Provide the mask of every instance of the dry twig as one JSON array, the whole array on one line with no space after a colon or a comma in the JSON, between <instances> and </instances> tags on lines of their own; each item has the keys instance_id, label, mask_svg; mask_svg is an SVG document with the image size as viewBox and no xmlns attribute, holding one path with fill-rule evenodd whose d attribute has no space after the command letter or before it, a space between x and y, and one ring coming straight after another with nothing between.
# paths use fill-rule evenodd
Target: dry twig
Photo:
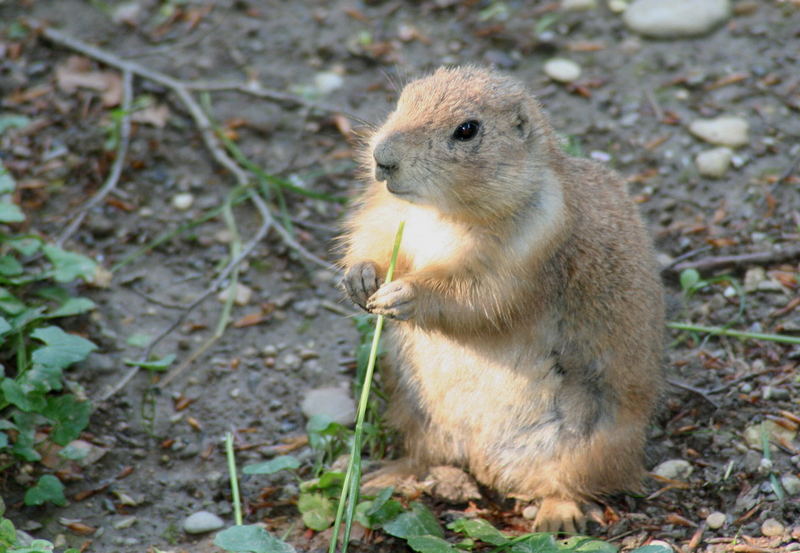
<instances>
[{"instance_id":1,"label":"dry twig","mask_svg":"<svg viewBox=\"0 0 800 553\"><path fill-rule=\"evenodd\" d=\"M668 269L671 271L677 273L687 269L694 269L700 272L709 271L730 267L739 268L750 265L764 265L768 264L786 262L800 257L800 246L788 246L778 250L766 252L758 252L734 255L709 257L693 261L687 261L679 263Z\"/></svg>"},{"instance_id":2,"label":"dry twig","mask_svg":"<svg viewBox=\"0 0 800 553\"><path fill-rule=\"evenodd\" d=\"M62 246L80 226L90 210L98 205L116 186L119 180L127 154L130 141L131 127L131 114L133 99L133 72L123 69L123 95L121 107L122 111L122 117L120 123L120 136L115 158L110 172L105 182L95 195L80 208L66 228L56 240L57 246Z\"/></svg>"}]
</instances>

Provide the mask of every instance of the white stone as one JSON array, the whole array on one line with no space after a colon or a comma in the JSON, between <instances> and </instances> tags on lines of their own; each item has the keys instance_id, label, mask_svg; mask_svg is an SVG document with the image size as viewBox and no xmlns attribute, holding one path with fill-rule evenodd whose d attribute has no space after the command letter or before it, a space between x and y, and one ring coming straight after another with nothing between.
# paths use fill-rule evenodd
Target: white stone
<instances>
[{"instance_id":1,"label":"white stone","mask_svg":"<svg viewBox=\"0 0 800 553\"><path fill-rule=\"evenodd\" d=\"M347 390L341 387L325 387L311 390L307 392L301 404L301 410L308 419L315 415L324 415L336 422L345 425L349 425L353 423L355 419L355 405L353 400Z\"/></svg>"},{"instance_id":2,"label":"white stone","mask_svg":"<svg viewBox=\"0 0 800 553\"><path fill-rule=\"evenodd\" d=\"M561 8L566 11L577 11L594 9L597 5L597 0L562 0L561 4Z\"/></svg>"},{"instance_id":3,"label":"white stone","mask_svg":"<svg viewBox=\"0 0 800 553\"><path fill-rule=\"evenodd\" d=\"M253 293L252 289L245 285L237 282L235 291L234 302L236 305L241 306L247 305L250 301ZM227 301L230 288L226 288L219 293L217 297L218 301L223 303Z\"/></svg>"},{"instance_id":4,"label":"white stone","mask_svg":"<svg viewBox=\"0 0 800 553\"><path fill-rule=\"evenodd\" d=\"M707 177L716 178L721 178L726 172L730 164L734 152L728 147L724 146L705 151L698 154L694 160L700 174Z\"/></svg>"},{"instance_id":5,"label":"white stone","mask_svg":"<svg viewBox=\"0 0 800 553\"><path fill-rule=\"evenodd\" d=\"M343 78L335 72L320 72L315 76L314 81L315 88L322 94L325 95L330 93L342 87L344 82Z\"/></svg>"},{"instance_id":6,"label":"white stone","mask_svg":"<svg viewBox=\"0 0 800 553\"><path fill-rule=\"evenodd\" d=\"M723 116L712 119L699 119L692 122L689 127L689 131L697 137L709 143L735 148L748 144L748 137L749 125L747 121L739 117L729 116Z\"/></svg>"},{"instance_id":7,"label":"white stone","mask_svg":"<svg viewBox=\"0 0 800 553\"><path fill-rule=\"evenodd\" d=\"M185 519L183 524L184 532L191 534L196 534L205 533L217 530L224 527L225 523L221 518L214 514L206 511L198 511Z\"/></svg>"},{"instance_id":8,"label":"white stone","mask_svg":"<svg viewBox=\"0 0 800 553\"><path fill-rule=\"evenodd\" d=\"M714 529L718 529L722 527L726 522L726 516L724 513L716 511L717 512L713 512L706 517L706 522L709 528Z\"/></svg>"},{"instance_id":9,"label":"white stone","mask_svg":"<svg viewBox=\"0 0 800 553\"><path fill-rule=\"evenodd\" d=\"M622 13L628 8L628 4L627 0L608 0L608 9L614 13Z\"/></svg>"},{"instance_id":10,"label":"white stone","mask_svg":"<svg viewBox=\"0 0 800 553\"><path fill-rule=\"evenodd\" d=\"M189 209L193 204L195 199L193 194L189 193L181 193L176 195L172 199L172 204L174 208L181 211L185 211Z\"/></svg>"},{"instance_id":11,"label":"white stone","mask_svg":"<svg viewBox=\"0 0 800 553\"><path fill-rule=\"evenodd\" d=\"M675 480L687 480L691 475L693 471L692 465L687 461L680 459L674 459L663 462L653 469L653 473L664 478Z\"/></svg>"},{"instance_id":12,"label":"white stone","mask_svg":"<svg viewBox=\"0 0 800 553\"><path fill-rule=\"evenodd\" d=\"M784 525L775 519L769 518L762 523L761 530L763 536L770 537L781 536L785 531Z\"/></svg>"},{"instance_id":13,"label":"white stone","mask_svg":"<svg viewBox=\"0 0 800 553\"><path fill-rule=\"evenodd\" d=\"M538 511L538 507L534 505L528 505L523 509L522 514L525 519L532 520L536 518Z\"/></svg>"},{"instance_id":14,"label":"white stone","mask_svg":"<svg viewBox=\"0 0 800 553\"><path fill-rule=\"evenodd\" d=\"M800 494L800 478L791 473L785 473L781 478L781 484L784 489L789 496L794 496Z\"/></svg>"},{"instance_id":15,"label":"white stone","mask_svg":"<svg viewBox=\"0 0 800 553\"><path fill-rule=\"evenodd\" d=\"M552 79L559 82L570 82L575 80L581 75L581 69L578 64L570 60L563 58L552 58L546 62L543 69L546 75Z\"/></svg>"},{"instance_id":16,"label":"white stone","mask_svg":"<svg viewBox=\"0 0 800 553\"><path fill-rule=\"evenodd\" d=\"M623 19L626 25L635 32L648 37L663 38L692 37L704 35L712 29L727 20L731 12L729 0L635 0L624 12Z\"/></svg>"}]
</instances>

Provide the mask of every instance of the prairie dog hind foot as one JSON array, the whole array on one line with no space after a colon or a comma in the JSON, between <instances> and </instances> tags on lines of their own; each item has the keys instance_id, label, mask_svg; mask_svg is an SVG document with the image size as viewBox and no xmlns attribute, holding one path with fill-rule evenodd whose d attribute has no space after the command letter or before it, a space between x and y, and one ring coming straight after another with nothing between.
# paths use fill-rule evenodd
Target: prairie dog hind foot
<instances>
[{"instance_id":1,"label":"prairie dog hind foot","mask_svg":"<svg viewBox=\"0 0 800 553\"><path fill-rule=\"evenodd\" d=\"M576 501L550 497L542 499L532 526L534 532L573 533L585 533L588 520L605 526L601 509L596 503L581 504Z\"/></svg>"}]
</instances>

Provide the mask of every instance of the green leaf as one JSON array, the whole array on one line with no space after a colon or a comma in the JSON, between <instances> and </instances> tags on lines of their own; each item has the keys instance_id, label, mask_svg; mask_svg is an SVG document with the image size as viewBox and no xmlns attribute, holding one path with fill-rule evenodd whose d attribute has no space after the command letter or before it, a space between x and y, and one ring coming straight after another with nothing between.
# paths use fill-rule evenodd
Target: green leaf
<instances>
[{"instance_id":1,"label":"green leaf","mask_svg":"<svg viewBox=\"0 0 800 553\"><path fill-rule=\"evenodd\" d=\"M28 395L32 392L46 393L52 391L58 391L62 389L63 368L34 364L30 370L26 372L21 381L23 388L28 390Z\"/></svg>"},{"instance_id":2,"label":"green leaf","mask_svg":"<svg viewBox=\"0 0 800 553\"><path fill-rule=\"evenodd\" d=\"M298 500L298 508L302 515L303 521L306 527L318 531L322 531L330 527L334 520L335 516L335 507L333 501L321 493L301 493Z\"/></svg>"},{"instance_id":3,"label":"green leaf","mask_svg":"<svg viewBox=\"0 0 800 553\"><path fill-rule=\"evenodd\" d=\"M73 281L80 278L86 281L94 277L97 266L96 262L89 258L81 254L74 252L70 252L56 246L47 244L42 248L45 255L54 266L54 271L53 278L58 282L64 283Z\"/></svg>"},{"instance_id":4,"label":"green leaf","mask_svg":"<svg viewBox=\"0 0 800 553\"><path fill-rule=\"evenodd\" d=\"M45 318L54 318L79 315L92 310L96 307L95 303L87 298L77 297L67 299L61 306L60 306L55 310L47 314Z\"/></svg>"},{"instance_id":5,"label":"green leaf","mask_svg":"<svg viewBox=\"0 0 800 553\"><path fill-rule=\"evenodd\" d=\"M136 347L144 348L149 344L151 340L151 336L148 334L140 332L136 332L127 338L126 343L131 346Z\"/></svg>"},{"instance_id":6,"label":"green leaf","mask_svg":"<svg viewBox=\"0 0 800 553\"><path fill-rule=\"evenodd\" d=\"M412 536L407 539L407 543L410 548L420 553L447 553L457 552L461 551L445 540L439 537L428 535L423 536Z\"/></svg>"},{"instance_id":7,"label":"green leaf","mask_svg":"<svg viewBox=\"0 0 800 553\"><path fill-rule=\"evenodd\" d=\"M4 335L11 331L12 329L11 325L8 322L4 317L0 316L0 336Z\"/></svg>"},{"instance_id":8,"label":"green leaf","mask_svg":"<svg viewBox=\"0 0 800 553\"><path fill-rule=\"evenodd\" d=\"M8 436L5 432L0 431L0 449L2 449L7 447L9 443Z\"/></svg>"},{"instance_id":9,"label":"green leaf","mask_svg":"<svg viewBox=\"0 0 800 553\"><path fill-rule=\"evenodd\" d=\"M397 501L390 499L393 492L393 487L388 487L381 490L374 500L366 502L367 506L364 514L368 522L368 527L373 528L380 526L386 522L395 518L404 510L403 506Z\"/></svg>"},{"instance_id":10,"label":"green leaf","mask_svg":"<svg viewBox=\"0 0 800 553\"><path fill-rule=\"evenodd\" d=\"M646 545L629 551L629 553L672 553L671 548L666 547L662 545Z\"/></svg>"},{"instance_id":11,"label":"green leaf","mask_svg":"<svg viewBox=\"0 0 800 553\"><path fill-rule=\"evenodd\" d=\"M54 545L47 540L35 539L27 546L19 548L15 548L8 551L8 553L52 553L54 550ZM68 553L71 551L78 551L74 549L68 549L63 553Z\"/></svg>"},{"instance_id":12,"label":"green leaf","mask_svg":"<svg viewBox=\"0 0 800 553\"><path fill-rule=\"evenodd\" d=\"M176 358L176 354L169 354L162 358L151 361L138 361L127 359L123 360L125 364L131 366L138 366L145 369L160 372L166 371Z\"/></svg>"},{"instance_id":13,"label":"green leaf","mask_svg":"<svg viewBox=\"0 0 800 553\"><path fill-rule=\"evenodd\" d=\"M57 445L66 445L77 438L88 423L92 408L90 401L80 401L73 395L69 394L48 399L47 408L41 413L55 422L50 437Z\"/></svg>"},{"instance_id":14,"label":"green leaf","mask_svg":"<svg viewBox=\"0 0 800 553\"><path fill-rule=\"evenodd\" d=\"M10 172L0 163L0 194L9 194L15 192L16 184L14 179Z\"/></svg>"},{"instance_id":15,"label":"green leaf","mask_svg":"<svg viewBox=\"0 0 800 553\"><path fill-rule=\"evenodd\" d=\"M243 525L232 527L222 531L217 534L214 540L214 545L231 552L262 553L295 553L295 549L289 544L271 535L264 529L259 526L253 525Z\"/></svg>"},{"instance_id":16,"label":"green leaf","mask_svg":"<svg viewBox=\"0 0 800 553\"><path fill-rule=\"evenodd\" d=\"M617 553L618 548L610 543L600 540L584 536L574 536L564 540L561 540L557 543L560 547L569 551L584 553Z\"/></svg>"},{"instance_id":17,"label":"green leaf","mask_svg":"<svg viewBox=\"0 0 800 553\"><path fill-rule=\"evenodd\" d=\"M294 456L284 455L265 462L247 465L243 467L243 474L272 474L284 470L293 470L299 468L300 462Z\"/></svg>"},{"instance_id":18,"label":"green leaf","mask_svg":"<svg viewBox=\"0 0 800 553\"><path fill-rule=\"evenodd\" d=\"M701 279L700 275L698 271L690 268L691 269L686 269L680 273L680 277L679 278L681 287L684 292L687 292L693 289Z\"/></svg>"},{"instance_id":19,"label":"green leaf","mask_svg":"<svg viewBox=\"0 0 800 553\"><path fill-rule=\"evenodd\" d=\"M39 250L42 244L42 240L37 237L19 237L17 238L8 238L5 242L23 256L31 256Z\"/></svg>"},{"instance_id":20,"label":"green leaf","mask_svg":"<svg viewBox=\"0 0 800 553\"><path fill-rule=\"evenodd\" d=\"M0 551L5 551L16 543L16 531L13 524L10 520L3 518L0 522Z\"/></svg>"},{"instance_id":21,"label":"green leaf","mask_svg":"<svg viewBox=\"0 0 800 553\"><path fill-rule=\"evenodd\" d=\"M15 204L7 202L0 202L0 223L17 223L25 220L25 216L19 207Z\"/></svg>"},{"instance_id":22,"label":"green leaf","mask_svg":"<svg viewBox=\"0 0 800 553\"><path fill-rule=\"evenodd\" d=\"M406 539L412 536L421 536L430 535L442 538L444 535L443 531L432 512L424 505L418 502L412 502L410 511L402 513L392 520L386 522L383 526L384 531L395 537Z\"/></svg>"},{"instance_id":23,"label":"green leaf","mask_svg":"<svg viewBox=\"0 0 800 553\"><path fill-rule=\"evenodd\" d=\"M27 461L33 462L41 459L41 455L34 449L36 425L38 419L42 419L39 415L31 413L17 412L13 416L14 422L18 432L16 440L12 448L12 452L16 455Z\"/></svg>"},{"instance_id":24,"label":"green leaf","mask_svg":"<svg viewBox=\"0 0 800 553\"><path fill-rule=\"evenodd\" d=\"M17 315L26 309L26 305L4 287L0 287L0 310L1 310L10 315Z\"/></svg>"},{"instance_id":25,"label":"green leaf","mask_svg":"<svg viewBox=\"0 0 800 553\"><path fill-rule=\"evenodd\" d=\"M38 391L27 391L17 382L10 378L5 378L0 386L6 401L14 405L24 412L39 412L45 408L46 404L46 400L42 392Z\"/></svg>"},{"instance_id":26,"label":"green leaf","mask_svg":"<svg viewBox=\"0 0 800 553\"><path fill-rule=\"evenodd\" d=\"M509 538L484 519L474 519L462 518L449 523L447 527L455 532L462 533L472 538L497 546L502 545L508 542Z\"/></svg>"},{"instance_id":27,"label":"green leaf","mask_svg":"<svg viewBox=\"0 0 800 553\"><path fill-rule=\"evenodd\" d=\"M90 450L89 448L76 446L71 443L58 452L58 456L64 459L75 461L78 461L85 458L89 454Z\"/></svg>"},{"instance_id":28,"label":"green leaf","mask_svg":"<svg viewBox=\"0 0 800 553\"><path fill-rule=\"evenodd\" d=\"M317 479L302 482L300 485L301 492L308 492L316 490L328 490L332 489L337 490L342 487L345 475L341 472L335 471L326 471Z\"/></svg>"},{"instance_id":29,"label":"green leaf","mask_svg":"<svg viewBox=\"0 0 800 553\"><path fill-rule=\"evenodd\" d=\"M0 256L0 275L5 276L15 276L23 273L24 269L17 259L10 255Z\"/></svg>"},{"instance_id":30,"label":"green leaf","mask_svg":"<svg viewBox=\"0 0 800 553\"><path fill-rule=\"evenodd\" d=\"M35 350L32 355L32 361L43 365L63 368L83 360L98 347L90 341L80 337L66 333L61 328L53 326L36 329L31 333L32 337L45 343L46 345Z\"/></svg>"},{"instance_id":31,"label":"green leaf","mask_svg":"<svg viewBox=\"0 0 800 553\"><path fill-rule=\"evenodd\" d=\"M29 117L22 115L9 113L7 114L0 115L0 136L8 129L13 128L23 128L29 125L31 121ZM18 22L13 22L10 28L13 28L14 24L18 24Z\"/></svg>"},{"instance_id":32,"label":"green leaf","mask_svg":"<svg viewBox=\"0 0 800 553\"><path fill-rule=\"evenodd\" d=\"M25 494L24 499L24 503L29 506L41 505L48 501L58 506L63 506L67 503L63 493L64 487L60 480L52 475L43 475L34 487L30 488Z\"/></svg>"}]
</instances>

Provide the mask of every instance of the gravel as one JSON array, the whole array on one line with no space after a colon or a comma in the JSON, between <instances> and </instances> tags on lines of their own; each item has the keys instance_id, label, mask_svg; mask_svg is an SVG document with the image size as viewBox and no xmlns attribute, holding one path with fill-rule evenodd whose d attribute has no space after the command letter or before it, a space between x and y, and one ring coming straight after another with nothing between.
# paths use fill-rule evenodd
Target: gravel
<instances>
[{"instance_id":1,"label":"gravel","mask_svg":"<svg viewBox=\"0 0 800 553\"><path fill-rule=\"evenodd\" d=\"M730 5L728 0L636 0L624 11L623 18L625 24L633 31L644 36L656 38L676 38L702 36L725 21L730 15Z\"/></svg>"}]
</instances>

